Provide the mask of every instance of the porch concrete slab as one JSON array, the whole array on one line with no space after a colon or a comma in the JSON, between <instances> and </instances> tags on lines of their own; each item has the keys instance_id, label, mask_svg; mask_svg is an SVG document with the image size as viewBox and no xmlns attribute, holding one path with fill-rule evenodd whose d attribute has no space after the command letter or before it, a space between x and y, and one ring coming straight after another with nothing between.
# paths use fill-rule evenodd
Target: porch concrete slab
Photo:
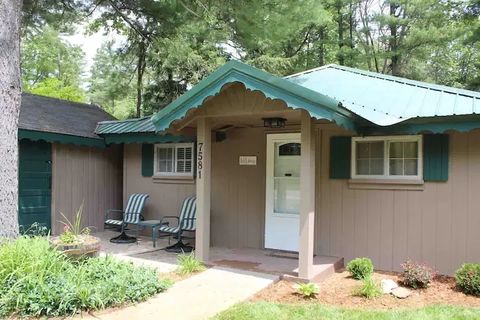
<instances>
[{"instance_id":1,"label":"porch concrete slab","mask_svg":"<svg viewBox=\"0 0 480 320\"><path fill-rule=\"evenodd\" d=\"M197 320L207 319L239 302L243 301L278 280L278 276L262 273L226 268L214 267L177 283L170 289L144 302L126 308L104 313L98 312L82 317L85 319L120 320L143 319L141 320L156 319Z\"/></svg>"},{"instance_id":2,"label":"porch concrete slab","mask_svg":"<svg viewBox=\"0 0 480 320\"><path fill-rule=\"evenodd\" d=\"M158 272L163 273L171 272L175 270L177 266L176 262L177 256L176 254L167 252L161 249L169 245L167 239L161 239L157 240L157 247L153 248L151 238L147 237L139 236L137 243L123 244L112 243L108 240L118 235L118 232L108 230L93 234L101 239L100 256L110 255L114 255L118 260L129 261L137 265L149 266L155 268Z\"/></svg>"},{"instance_id":3,"label":"porch concrete slab","mask_svg":"<svg viewBox=\"0 0 480 320\"><path fill-rule=\"evenodd\" d=\"M298 255L294 253L284 253L271 250L250 249L246 248L232 249L214 247L210 249L210 257L209 264L213 265L224 266L279 275L283 278L294 280L301 280L305 281L310 280L321 281L337 270L343 267L343 258L328 256L315 256L313 260L314 268L313 277L310 279L302 279L298 278Z\"/></svg>"}]
</instances>

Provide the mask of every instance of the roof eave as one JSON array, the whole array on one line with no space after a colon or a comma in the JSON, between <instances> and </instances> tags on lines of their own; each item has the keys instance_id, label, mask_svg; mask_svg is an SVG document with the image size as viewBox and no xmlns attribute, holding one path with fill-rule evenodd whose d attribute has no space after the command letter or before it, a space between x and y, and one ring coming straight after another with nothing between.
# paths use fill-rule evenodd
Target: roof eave
<instances>
[{"instance_id":1,"label":"roof eave","mask_svg":"<svg viewBox=\"0 0 480 320\"><path fill-rule=\"evenodd\" d=\"M244 84L247 89L260 91L267 97L273 99L280 99L286 102L289 107L295 109L304 109L308 111L312 117L319 119L326 119L332 121L345 128L352 131L356 130L353 113L340 106L338 101L314 91L293 83L285 79L273 75L237 61L231 61L218 69L176 100L160 111L151 118L157 132L162 132L168 128L173 121L183 118L189 110L201 106L203 102L207 97L217 95L225 84L235 82L240 82Z\"/></svg>"}]
</instances>

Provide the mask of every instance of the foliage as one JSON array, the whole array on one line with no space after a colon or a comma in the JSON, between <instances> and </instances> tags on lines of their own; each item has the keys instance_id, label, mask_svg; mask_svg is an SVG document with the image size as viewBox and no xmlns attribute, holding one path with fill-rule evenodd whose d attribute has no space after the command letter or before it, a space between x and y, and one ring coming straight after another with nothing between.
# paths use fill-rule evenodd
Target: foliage
<instances>
[{"instance_id":1,"label":"foliage","mask_svg":"<svg viewBox=\"0 0 480 320\"><path fill-rule=\"evenodd\" d=\"M22 79L24 90L32 93L80 102L85 100L84 90L81 88L82 80L82 73L84 54L81 48L70 44L61 38L59 32L45 26L39 33L25 35L21 45L22 62Z\"/></svg>"},{"instance_id":2,"label":"foliage","mask_svg":"<svg viewBox=\"0 0 480 320\"><path fill-rule=\"evenodd\" d=\"M101 258L92 258L80 262L67 259L65 255L51 247L46 238L23 236L14 241L6 242L0 245L0 317L6 317L14 313L20 316L61 316L74 314L82 310L94 310L131 302L141 301L155 294L166 290L171 283L168 281L160 281L154 270L142 267L137 267L130 263L118 261L111 257Z\"/></svg>"},{"instance_id":3,"label":"foliage","mask_svg":"<svg viewBox=\"0 0 480 320\"><path fill-rule=\"evenodd\" d=\"M38 223L39 222L35 222L30 225L26 226L22 225L18 226L20 227L20 232L21 234L25 234L31 236L45 236L49 235L49 230L46 225Z\"/></svg>"},{"instance_id":4,"label":"foliage","mask_svg":"<svg viewBox=\"0 0 480 320\"><path fill-rule=\"evenodd\" d=\"M177 262L178 266L176 272L182 276L191 274L192 273L196 273L205 270L205 266L203 264L200 260L196 259L193 252L192 252L188 254L182 253L177 256Z\"/></svg>"},{"instance_id":5,"label":"foliage","mask_svg":"<svg viewBox=\"0 0 480 320\"><path fill-rule=\"evenodd\" d=\"M245 319L254 320L308 320L312 319L333 320L341 319L344 320L390 320L394 319L411 320L448 320L453 319L472 320L480 318L480 310L477 308L470 308L436 305L418 309L400 310L368 310L336 307L319 304L285 304L265 302L258 302L256 303L244 303L238 304L216 316L214 320L241 320Z\"/></svg>"},{"instance_id":6,"label":"foliage","mask_svg":"<svg viewBox=\"0 0 480 320\"><path fill-rule=\"evenodd\" d=\"M298 283L296 286L296 290L298 294L299 294L305 298L311 298L315 296L319 293L319 287L316 283L310 282L308 283Z\"/></svg>"},{"instance_id":7,"label":"foliage","mask_svg":"<svg viewBox=\"0 0 480 320\"><path fill-rule=\"evenodd\" d=\"M372 261L368 258L358 258L351 260L347 265L347 271L349 271L353 278L359 280L367 278L373 273L373 265Z\"/></svg>"},{"instance_id":8,"label":"foliage","mask_svg":"<svg viewBox=\"0 0 480 320\"><path fill-rule=\"evenodd\" d=\"M429 286L433 279L436 275L435 271L431 268L423 264L419 264L408 260L403 264L401 265L403 269L403 285L410 287L417 289L418 288L425 288Z\"/></svg>"},{"instance_id":9,"label":"foliage","mask_svg":"<svg viewBox=\"0 0 480 320\"><path fill-rule=\"evenodd\" d=\"M135 72L135 64L133 63L135 56L121 48L116 48L114 43L111 41L105 43L97 50L91 70L90 84L88 90L88 94L91 102L99 105L108 112L118 119L125 119L134 115L135 103L136 96L134 84Z\"/></svg>"},{"instance_id":10,"label":"foliage","mask_svg":"<svg viewBox=\"0 0 480 320\"><path fill-rule=\"evenodd\" d=\"M480 264L476 263L466 263L461 266L456 272L455 277L457 286L461 289L464 293L473 295L480 296Z\"/></svg>"},{"instance_id":11,"label":"foliage","mask_svg":"<svg viewBox=\"0 0 480 320\"><path fill-rule=\"evenodd\" d=\"M362 285L355 289L353 293L355 296L359 296L364 297L368 299L376 298L382 295L382 291L379 285L371 276L368 276L362 280Z\"/></svg>"},{"instance_id":12,"label":"foliage","mask_svg":"<svg viewBox=\"0 0 480 320\"><path fill-rule=\"evenodd\" d=\"M84 91L80 87L76 87L71 85L64 85L59 79L55 78L47 78L38 82L34 85L30 86L26 86L25 90L33 94L72 101L75 102L85 102L85 95Z\"/></svg>"},{"instance_id":13,"label":"foliage","mask_svg":"<svg viewBox=\"0 0 480 320\"><path fill-rule=\"evenodd\" d=\"M367 0L283 1L279 0L209 1L79 1L25 0L24 20L28 30L23 38L25 45L37 38L52 38L50 30L73 31L66 22L83 22L90 32L100 32L121 34L127 41L105 44L98 52L88 80L88 98L119 118L153 114L171 102L227 60L239 59L276 75L282 76L331 63L336 63L368 70L473 90L480 90L480 37L480 0L452 1L422 0L375 1ZM74 96L65 93L58 97L77 100L85 99L81 85L66 82L54 72L37 80L29 75L47 66L67 74L70 66L81 65L81 57L74 58L62 68L57 68L57 61L50 60L66 45L51 41L49 46L39 45L38 55L31 55L24 49L24 86L28 91L49 78L60 79L61 88L80 89L80 94ZM53 86L43 84L42 94L54 95Z\"/></svg>"}]
</instances>

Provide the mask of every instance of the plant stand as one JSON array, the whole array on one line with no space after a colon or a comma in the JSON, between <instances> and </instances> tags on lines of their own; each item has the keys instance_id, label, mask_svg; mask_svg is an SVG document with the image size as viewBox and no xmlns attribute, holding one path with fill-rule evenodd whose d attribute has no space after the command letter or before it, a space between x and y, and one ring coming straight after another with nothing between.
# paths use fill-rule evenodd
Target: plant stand
<instances>
[{"instance_id":1,"label":"plant stand","mask_svg":"<svg viewBox=\"0 0 480 320\"><path fill-rule=\"evenodd\" d=\"M59 237L52 237L50 241L51 245L58 250L62 252L71 258L76 259L82 259L86 258L95 257L99 255L100 246L101 242L99 238L89 235L80 235L80 241L72 243L65 243L61 242Z\"/></svg>"}]
</instances>

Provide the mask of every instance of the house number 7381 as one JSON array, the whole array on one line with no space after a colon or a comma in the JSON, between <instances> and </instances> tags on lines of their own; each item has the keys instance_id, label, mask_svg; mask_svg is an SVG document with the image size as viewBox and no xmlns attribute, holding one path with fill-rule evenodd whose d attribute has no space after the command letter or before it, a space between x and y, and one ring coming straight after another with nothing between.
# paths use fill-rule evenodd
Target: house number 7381
<instances>
[{"instance_id":1,"label":"house number 7381","mask_svg":"<svg viewBox=\"0 0 480 320\"><path fill-rule=\"evenodd\" d=\"M198 179L202 179L203 160L203 144L201 141L199 144L198 142L197 159L197 166L198 174L197 172Z\"/></svg>"}]
</instances>

